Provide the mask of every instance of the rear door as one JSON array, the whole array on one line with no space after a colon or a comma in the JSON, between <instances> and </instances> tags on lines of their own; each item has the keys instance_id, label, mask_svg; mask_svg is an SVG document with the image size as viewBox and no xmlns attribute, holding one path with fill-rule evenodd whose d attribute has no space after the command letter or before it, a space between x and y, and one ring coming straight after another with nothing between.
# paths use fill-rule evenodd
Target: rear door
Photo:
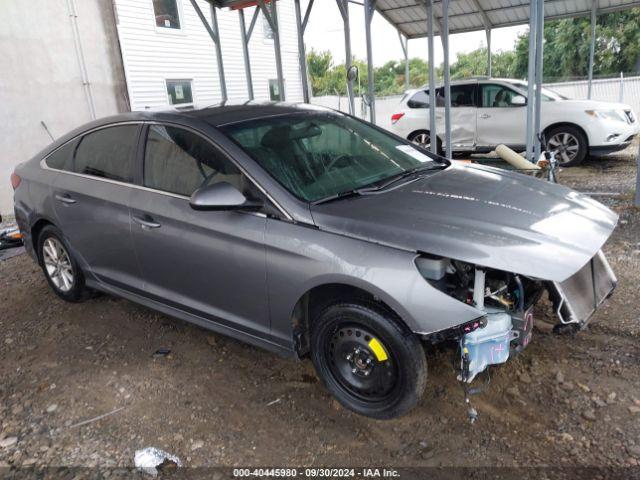
<instances>
[{"instance_id":1,"label":"rear door","mask_svg":"<svg viewBox=\"0 0 640 480\"><path fill-rule=\"evenodd\" d=\"M151 124L147 128L143 173L143 189L135 190L131 196L132 235L144 278L146 294L156 300L243 332L264 337L270 334L267 296L265 239L266 215L259 212L219 211L196 211L190 207L189 198L198 187L219 182L229 182L250 198L260 197L252 183L229 158L207 139L191 130L173 125Z\"/></svg>"},{"instance_id":2,"label":"rear door","mask_svg":"<svg viewBox=\"0 0 640 480\"><path fill-rule=\"evenodd\" d=\"M526 106L516 106L511 103L513 98L521 94L507 86L497 83L480 83L480 95L478 113L478 146L494 147L500 144L518 147L524 146L526 134Z\"/></svg>"},{"instance_id":3,"label":"rear door","mask_svg":"<svg viewBox=\"0 0 640 480\"><path fill-rule=\"evenodd\" d=\"M476 124L477 118L476 95L477 83L468 83L470 84L454 85L451 86L451 140L453 151L466 151L473 150L476 144ZM438 125L438 131L444 132L444 106L437 109L442 116L442 126ZM444 89L440 88L436 90L438 98L442 99L444 95ZM438 101L437 105L444 104L444 102ZM440 136L444 141L444 134Z\"/></svg>"},{"instance_id":4,"label":"rear door","mask_svg":"<svg viewBox=\"0 0 640 480\"><path fill-rule=\"evenodd\" d=\"M140 273L132 246L130 232L130 220L128 203L132 188L134 166L141 123L127 123L103 127L85 134L73 143L73 147L68 149L68 156L49 167L61 171L54 181L52 200L57 223L84 267L102 281L120 286L140 286Z\"/></svg>"}]
</instances>

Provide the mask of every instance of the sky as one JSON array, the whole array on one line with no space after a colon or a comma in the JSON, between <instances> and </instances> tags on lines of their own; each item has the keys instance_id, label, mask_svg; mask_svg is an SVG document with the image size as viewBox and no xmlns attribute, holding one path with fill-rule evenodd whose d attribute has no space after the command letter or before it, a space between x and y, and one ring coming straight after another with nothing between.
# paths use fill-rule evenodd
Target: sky
<instances>
[{"instance_id":1,"label":"sky","mask_svg":"<svg viewBox=\"0 0 640 480\"><path fill-rule=\"evenodd\" d=\"M325 0L314 3L305 35L305 42L307 51L314 49L318 51L330 50L336 63L343 63L345 58L344 36L342 19L335 1ZM403 53L397 32L379 13L375 13L372 23L372 43L374 66L378 67L390 60L403 60ZM364 17L364 8L356 4L349 4L352 52L357 58L366 60ZM450 35L450 62L454 62L458 53L465 53L486 45L485 31ZM492 52L512 49L519 34L526 31L528 26L519 26L492 30ZM427 38L409 40L409 56L427 59ZM434 42L436 66L443 62L443 54L439 37L436 37ZM304 9L306 2L301 2Z\"/></svg>"}]
</instances>

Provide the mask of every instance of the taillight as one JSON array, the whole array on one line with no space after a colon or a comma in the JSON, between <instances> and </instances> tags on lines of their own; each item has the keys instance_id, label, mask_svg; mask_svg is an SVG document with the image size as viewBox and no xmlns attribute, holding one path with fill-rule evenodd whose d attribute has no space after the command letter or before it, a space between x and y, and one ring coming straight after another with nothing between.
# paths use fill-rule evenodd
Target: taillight
<instances>
[{"instance_id":1,"label":"taillight","mask_svg":"<svg viewBox=\"0 0 640 480\"><path fill-rule=\"evenodd\" d=\"M405 114L403 113L396 113L391 116L391 123L394 124L398 122Z\"/></svg>"},{"instance_id":2,"label":"taillight","mask_svg":"<svg viewBox=\"0 0 640 480\"><path fill-rule=\"evenodd\" d=\"M10 179L12 187L15 191L17 189L21 182L21 179L15 172L11 174Z\"/></svg>"}]
</instances>

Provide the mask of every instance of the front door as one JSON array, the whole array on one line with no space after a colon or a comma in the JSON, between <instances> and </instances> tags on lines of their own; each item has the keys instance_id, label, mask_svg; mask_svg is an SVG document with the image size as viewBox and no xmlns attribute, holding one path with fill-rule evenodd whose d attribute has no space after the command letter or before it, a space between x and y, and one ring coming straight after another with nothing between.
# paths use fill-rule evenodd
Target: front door
<instances>
[{"instance_id":1,"label":"front door","mask_svg":"<svg viewBox=\"0 0 640 480\"><path fill-rule=\"evenodd\" d=\"M61 171L56 177L53 186L53 202L57 223L85 268L102 281L116 285L136 288L140 286L140 274L131 242L128 202L132 189L133 167L141 124L122 124L98 129L59 149L60 154L64 153L64 158L53 159L47 165Z\"/></svg>"},{"instance_id":2,"label":"front door","mask_svg":"<svg viewBox=\"0 0 640 480\"><path fill-rule=\"evenodd\" d=\"M144 188L133 191L130 201L133 239L145 282L145 293L156 300L249 334L269 335L269 326L264 239L267 218L261 214L231 211L196 211L189 206L189 197L199 187L219 182L230 183L247 195L254 196L253 186L234 164L211 143L200 135L179 127L154 124L148 126L143 173Z\"/></svg>"},{"instance_id":3,"label":"front door","mask_svg":"<svg viewBox=\"0 0 640 480\"><path fill-rule=\"evenodd\" d=\"M504 85L492 83L480 84L480 102L478 112L477 128L478 132L478 145L492 148L500 144L504 144L513 147L521 147L525 145L526 129L526 105L513 103L514 98L518 97L523 100L522 96L514 90Z\"/></svg>"}]
</instances>

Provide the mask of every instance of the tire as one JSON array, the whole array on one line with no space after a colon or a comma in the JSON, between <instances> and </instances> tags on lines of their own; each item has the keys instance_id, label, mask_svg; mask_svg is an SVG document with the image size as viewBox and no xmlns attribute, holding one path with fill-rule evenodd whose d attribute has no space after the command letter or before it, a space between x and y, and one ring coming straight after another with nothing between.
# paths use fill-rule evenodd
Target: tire
<instances>
[{"instance_id":1,"label":"tire","mask_svg":"<svg viewBox=\"0 0 640 480\"><path fill-rule=\"evenodd\" d=\"M313 322L311 329L311 357L316 371L326 387L344 407L362 415L378 419L389 419L401 416L417 404L426 388L427 366L424 351L418 338L388 312L374 305L351 303L337 303L324 309Z\"/></svg>"},{"instance_id":2,"label":"tire","mask_svg":"<svg viewBox=\"0 0 640 480\"><path fill-rule=\"evenodd\" d=\"M52 225L48 225L43 228L38 237L38 258L48 284L56 294L65 301L74 302L81 302L88 297L89 293L85 285L85 278L82 271L73 257L67 242L59 229Z\"/></svg>"},{"instance_id":3,"label":"tire","mask_svg":"<svg viewBox=\"0 0 640 480\"><path fill-rule=\"evenodd\" d=\"M421 130L413 132L408 136L408 140L420 146L426 150L431 151L430 146L430 132L426 130ZM436 136L437 148L437 154L441 156L443 155L442 145L440 139Z\"/></svg>"},{"instance_id":4,"label":"tire","mask_svg":"<svg viewBox=\"0 0 640 480\"><path fill-rule=\"evenodd\" d=\"M588 151L588 142L584 133L577 127L570 125L563 125L549 129L545 133L545 137L548 150L554 152L559 166L565 167L576 166L583 162L587 155Z\"/></svg>"}]
</instances>

